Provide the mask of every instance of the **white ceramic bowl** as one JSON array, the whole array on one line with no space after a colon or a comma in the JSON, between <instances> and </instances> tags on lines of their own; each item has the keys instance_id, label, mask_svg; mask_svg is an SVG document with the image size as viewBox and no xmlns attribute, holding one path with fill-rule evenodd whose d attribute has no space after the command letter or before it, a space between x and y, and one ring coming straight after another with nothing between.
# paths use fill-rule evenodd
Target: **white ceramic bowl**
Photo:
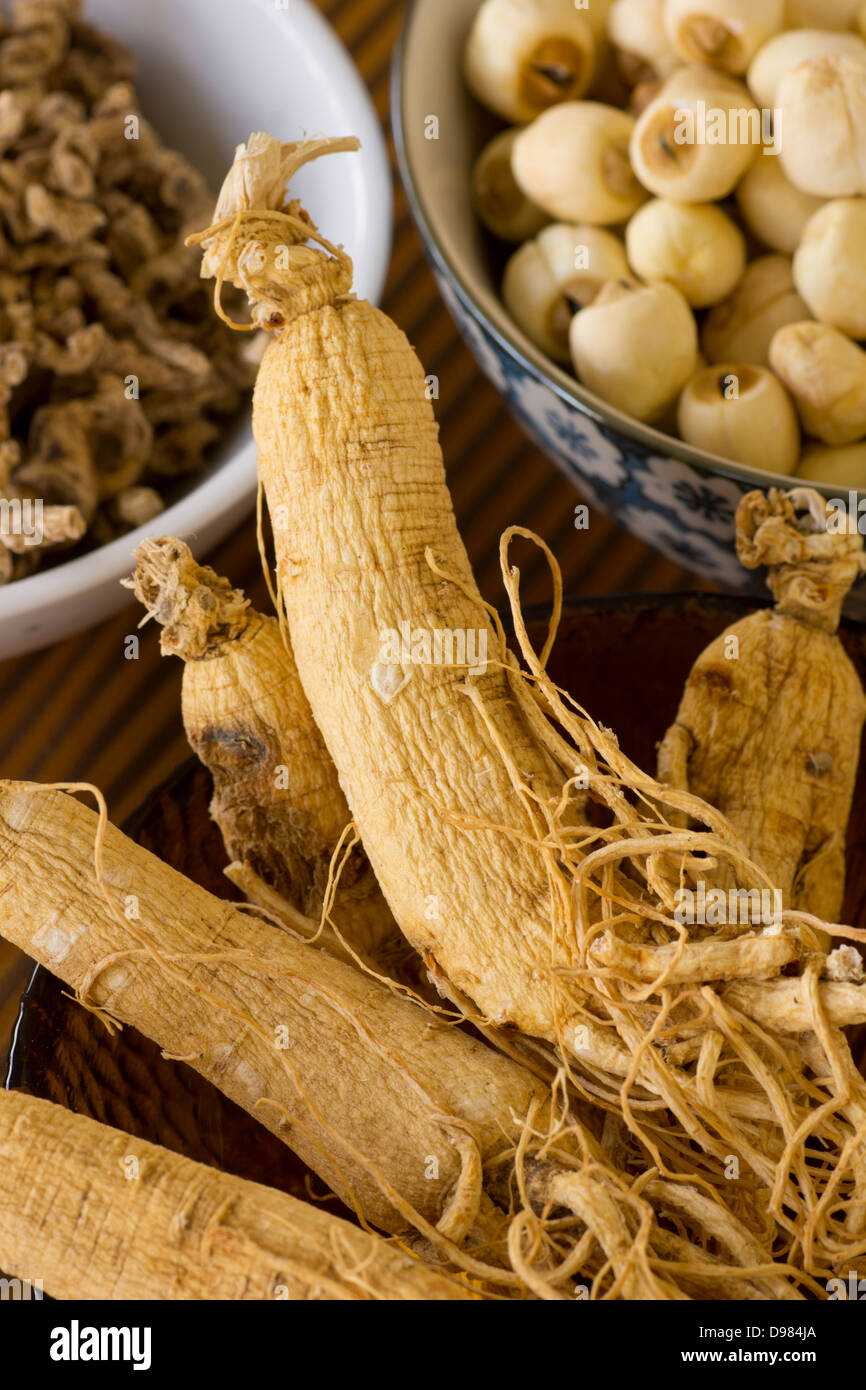
<instances>
[{"instance_id":1,"label":"white ceramic bowl","mask_svg":"<svg viewBox=\"0 0 866 1390\"><path fill-rule=\"evenodd\" d=\"M112 0L85 0L85 18L128 44L138 56L137 86L143 110L167 144L183 151L218 189L236 146L254 130L267 130L287 141L309 133L359 136L361 152L330 156L302 171L292 185L330 241L343 243L354 259L356 291L375 302L381 294L391 247L392 191L385 142L370 98L342 43L309 0ZM118 581L130 571L132 551L146 534L173 534L188 540L199 556L223 538L250 510L255 490L255 453L247 413L228 429L206 472L192 477L186 494L151 523L81 557L0 588L0 660L38 648L100 622L130 599Z\"/></svg>"}]
</instances>

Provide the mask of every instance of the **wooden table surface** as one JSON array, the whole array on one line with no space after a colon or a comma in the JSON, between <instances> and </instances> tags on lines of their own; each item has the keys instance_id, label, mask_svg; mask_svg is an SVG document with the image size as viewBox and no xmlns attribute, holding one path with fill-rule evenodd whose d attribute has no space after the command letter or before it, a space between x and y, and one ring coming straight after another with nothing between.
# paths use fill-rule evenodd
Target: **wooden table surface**
<instances>
[{"instance_id":1,"label":"wooden table surface","mask_svg":"<svg viewBox=\"0 0 866 1390\"><path fill-rule=\"evenodd\" d=\"M704 587L694 577L630 537L594 508L588 531L574 531L573 510L581 495L524 436L472 360L439 298L395 172L395 218L393 251L383 306L411 339L427 371L439 376L440 398L436 406L456 514L484 596L494 604L503 601L497 553L499 533L512 522L531 528L548 542L562 566L566 593L594 594ZM144 628L137 661L124 658L124 638L135 629L140 614L131 606L113 620L44 651L0 664L0 776L45 781L90 781L102 787L113 820L120 820L188 754L179 713L181 662L160 657L155 627ZM320 6L349 48L369 88L382 124L389 127L389 62L404 10L392 0L320 0ZM258 607L267 607L252 525L248 519L208 559L218 571L246 589ZM0 942L0 1053L13 1023L18 994L30 963ZM547 574L538 552L521 553L522 595L528 604L547 597Z\"/></svg>"}]
</instances>

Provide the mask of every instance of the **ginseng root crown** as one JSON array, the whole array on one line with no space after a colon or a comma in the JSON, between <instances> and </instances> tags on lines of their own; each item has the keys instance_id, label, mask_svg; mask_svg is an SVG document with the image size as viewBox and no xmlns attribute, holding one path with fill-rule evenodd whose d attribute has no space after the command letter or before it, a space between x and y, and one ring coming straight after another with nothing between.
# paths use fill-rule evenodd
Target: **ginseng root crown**
<instances>
[{"instance_id":1,"label":"ginseng root crown","mask_svg":"<svg viewBox=\"0 0 866 1390\"><path fill-rule=\"evenodd\" d=\"M352 290L352 260L343 250L324 240L297 199L287 199L287 183L301 166L323 155L359 149L359 141L355 137L333 138L319 137L283 144L265 132L254 132L246 145L239 145L217 201L211 226L187 238L186 244L204 246L201 277L215 279L214 301L217 312L234 329L279 329L296 317L337 301ZM220 302L222 284L227 280L247 293L252 309L250 325L236 324L225 315ZM312 240L320 247L304 244Z\"/></svg>"},{"instance_id":2,"label":"ginseng root crown","mask_svg":"<svg viewBox=\"0 0 866 1390\"><path fill-rule=\"evenodd\" d=\"M241 590L235 589L212 569L197 564L188 546L177 538L145 539L135 551L137 566L133 575L122 582L148 610L148 617L154 617L162 626L160 643L163 654L176 654L186 661L206 659L217 654L226 642L237 638L250 624L249 601Z\"/></svg>"},{"instance_id":3,"label":"ginseng root crown","mask_svg":"<svg viewBox=\"0 0 866 1390\"><path fill-rule=\"evenodd\" d=\"M834 511L815 489L800 487L785 491L771 488L766 496L758 490L743 496L736 513L736 550L741 563L748 569L768 566L767 583L775 597L777 610L833 633L838 626L843 602L854 581L866 568L862 539L856 529L843 534L829 525Z\"/></svg>"}]
</instances>

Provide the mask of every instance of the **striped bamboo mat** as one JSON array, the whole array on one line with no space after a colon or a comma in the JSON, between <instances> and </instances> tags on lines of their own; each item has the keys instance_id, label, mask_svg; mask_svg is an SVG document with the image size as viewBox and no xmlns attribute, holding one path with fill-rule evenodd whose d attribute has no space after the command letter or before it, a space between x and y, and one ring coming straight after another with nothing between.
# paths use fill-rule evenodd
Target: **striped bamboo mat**
<instances>
[{"instance_id":1,"label":"striped bamboo mat","mask_svg":"<svg viewBox=\"0 0 866 1390\"><path fill-rule=\"evenodd\" d=\"M441 438L459 523L485 597L496 604L502 600L497 551L500 532L512 522L534 529L545 539L561 562L567 592L587 594L695 588L694 578L627 535L596 511L588 531L573 530L573 510L580 494L522 434L461 343L431 277L396 175L394 249L383 306L408 334L428 372L439 375ZM9 778L95 782L104 790L112 819L121 820L187 753L179 714L180 662L160 659L155 628L144 629L138 661L124 659L124 637L135 628L138 613L131 608L112 621L43 652L0 665L0 775ZM392 0L320 0L320 5L352 53L368 85L382 123L388 125L390 59L404 10ZM209 560L264 608L266 603L252 526L245 522ZM13 991L22 978L26 963L0 944L0 1051L12 1021ZM548 580L539 553L528 550L514 554L523 571L522 595L527 603L545 599Z\"/></svg>"}]
</instances>

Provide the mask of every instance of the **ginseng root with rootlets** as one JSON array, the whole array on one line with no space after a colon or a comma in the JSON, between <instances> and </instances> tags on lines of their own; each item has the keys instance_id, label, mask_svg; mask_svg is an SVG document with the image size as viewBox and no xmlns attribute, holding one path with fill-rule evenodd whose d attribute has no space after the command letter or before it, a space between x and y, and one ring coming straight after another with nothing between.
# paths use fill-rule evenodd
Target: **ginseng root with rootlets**
<instances>
[{"instance_id":1,"label":"ginseng root with rootlets","mask_svg":"<svg viewBox=\"0 0 866 1390\"><path fill-rule=\"evenodd\" d=\"M664 787L621 754L614 735L594 722L545 672L561 604L558 571L550 636L539 654L532 649L520 613L519 574L509 563L510 532L502 540L502 567L524 667L506 649L500 622L481 598L456 528L423 369L403 334L383 313L351 295L351 261L323 238L285 191L286 179L305 158L327 152L327 142L286 146L260 133L237 152L210 226L194 238L205 248L202 273L247 290L254 323L271 331L253 399L259 467L274 527L278 583L298 671L375 873L401 930L420 951L442 989L493 1028L516 1028L567 1064L573 1086L624 1120L626 1163L693 1178L733 1203L753 1229L772 1222L776 1253L817 1276L862 1262L866 1251L866 1085L854 1067L842 1027L856 1018L866 991L822 946L824 922L793 909L773 928L685 926L673 916L678 890L719 873L745 889L774 887L723 815L687 792ZM464 661L430 659L436 634L464 634L464 653L487 650L484 671ZM388 637L405 626L431 640L396 653Z\"/></svg>"},{"instance_id":2,"label":"ginseng root with rootlets","mask_svg":"<svg viewBox=\"0 0 866 1390\"><path fill-rule=\"evenodd\" d=\"M832 509L814 489L748 493L738 506L736 541L741 562L752 569L766 564L776 606L752 614L729 627L706 648L692 668L678 713L659 748L659 779L695 793L722 810L741 835L753 859L764 867L788 904L834 922L842 910L845 882L845 839L857 771L866 702L860 680L837 635L842 604L851 585L866 566L861 536L831 530Z\"/></svg>"},{"instance_id":3,"label":"ginseng root with rootlets","mask_svg":"<svg viewBox=\"0 0 866 1390\"><path fill-rule=\"evenodd\" d=\"M398 1236L431 1262L463 1272L480 1294L568 1299L578 1280L592 1296L658 1300L697 1297L798 1299L799 1271L772 1267L766 1230L758 1237L720 1200L711 1200L694 1185L666 1182L649 1171L640 1191L604 1151L595 1133L568 1104L562 1084L552 1090L526 1068L309 942L303 943L206 892L56 788L0 781L0 933L57 974L106 1025L131 1024L200 1072L291 1147L366 1222ZM24 1264L48 1258L43 1221L15 1222L16 1205L29 1186L17 1181L0 1191L0 1229L9 1221L8 1242L0 1241L0 1263L10 1248ZM0 1132L0 1163L21 1164L25 1154ZM132 894L139 915L126 917Z\"/></svg>"}]
</instances>

